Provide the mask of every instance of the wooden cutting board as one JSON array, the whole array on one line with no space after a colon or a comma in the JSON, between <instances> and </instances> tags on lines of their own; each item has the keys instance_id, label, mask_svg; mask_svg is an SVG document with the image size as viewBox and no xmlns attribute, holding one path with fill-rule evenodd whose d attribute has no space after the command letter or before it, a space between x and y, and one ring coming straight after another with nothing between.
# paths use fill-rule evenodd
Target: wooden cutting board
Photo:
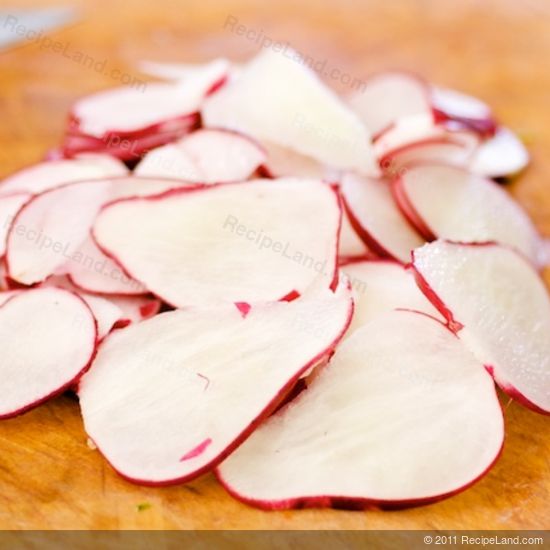
<instances>
[{"instance_id":1,"label":"wooden cutting board","mask_svg":"<svg viewBox=\"0 0 550 550\"><path fill-rule=\"evenodd\" d=\"M341 0L335 2L282 0L278 2L184 0L90 0L82 3L81 23L51 35L62 47L28 41L14 50L0 53L0 176L36 160L59 142L68 108L77 96L141 76L134 65L140 59L200 62L223 54L239 61L255 53L263 39L286 41L324 67L329 83L344 93L371 71L384 68L402 68L417 71L433 81L479 95L493 105L500 119L517 131L528 142L533 158L532 167L510 188L546 235L550 235L550 70L550 4L533 0L457 1ZM97 452L88 448L76 400L65 395L22 417L0 423L0 529L507 529L550 528L550 419L528 411L503 398L508 431L504 453L490 474L468 491L438 504L399 512L311 510L280 512L261 512L229 498L210 475L183 486L162 489L142 488L119 479ZM17 0L18 8L42 3Z\"/></svg>"}]
</instances>

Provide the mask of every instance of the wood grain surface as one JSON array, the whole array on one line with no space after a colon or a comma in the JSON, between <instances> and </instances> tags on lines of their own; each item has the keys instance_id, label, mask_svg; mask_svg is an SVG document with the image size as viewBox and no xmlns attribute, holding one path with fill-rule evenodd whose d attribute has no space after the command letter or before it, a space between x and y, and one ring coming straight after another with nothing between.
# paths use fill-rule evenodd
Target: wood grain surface
<instances>
[{"instance_id":1,"label":"wood grain surface","mask_svg":"<svg viewBox=\"0 0 550 550\"><path fill-rule=\"evenodd\" d=\"M417 71L432 81L471 92L492 103L500 119L520 133L529 146L533 159L531 168L509 188L533 217L542 232L550 236L550 4L544 0L486 1L462 0L416 0L261 1L161 0L92 0L78 4L83 12L79 23L50 35L63 45L63 51L30 40L0 55L0 176L37 160L59 142L69 105L81 94L120 84L122 79L143 79L134 65L140 59L198 62L222 55L241 61L259 49L257 42L230 29L230 18L270 39L287 41L295 48L345 75L328 81L341 92L349 91L350 83L380 68L402 68ZM159 489L136 487L119 478L99 455L87 446L76 400L65 395L24 416L0 423L0 529L519 529L550 528L550 418L539 416L503 398L508 432L503 455L492 472L470 490L438 504L398 512L314 510L263 513L229 498L210 474L184 486ZM102 68L99 72L78 61L77 51L94 59ZM47 4L17 0L17 9ZM14 5L2 0L1 9L9 11Z\"/></svg>"}]
</instances>

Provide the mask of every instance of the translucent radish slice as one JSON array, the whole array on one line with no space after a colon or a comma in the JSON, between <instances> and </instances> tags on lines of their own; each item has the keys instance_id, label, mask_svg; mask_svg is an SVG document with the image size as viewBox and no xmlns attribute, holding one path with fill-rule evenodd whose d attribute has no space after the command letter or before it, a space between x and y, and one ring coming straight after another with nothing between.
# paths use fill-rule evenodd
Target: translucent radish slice
<instances>
[{"instance_id":1,"label":"translucent radish slice","mask_svg":"<svg viewBox=\"0 0 550 550\"><path fill-rule=\"evenodd\" d=\"M0 336L2 351L2 359L0 363L0 418L8 418L22 413L58 394L76 382L88 368L95 352L97 332L94 318L88 306L76 295L62 289L46 288L28 290L15 295L0 307Z\"/></svg>"},{"instance_id":2,"label":"translucent radish slice","mask_svg":"<svg viewBox=\"0 0 550 550\"><path fill-rule=\"evenodd\" d=\"M0 196L0 256L4 255L6 251L6 242L8 233L11 225L17 213L20 209L31 197L30 193L19 192Z\"/></svg>"},{"instance_id":3,"label":"translucent radish slice","mask_svg":"<svg viewBox=\"0 0 550 550\"><path fill-rule=\"evenodd\" d=\"M210 183L246 180L266 161L266 155L260 146L246 137L235 132L203 129L192 133L175 143L154 150L147 154L135 169L136 175L161 176L177 178L204 183Z\"/></svg>"},{"instance_id":4,"label":"translucent radish slice","mask_svg":"<svg viewBox=\"0 0 550 550\"><path fill-rule=\"evenodd\" d=\"M260 426L217 470L218 478L231 495L244 502L263 509L282 509L316 507L359 509L374 506L396 508L436 501L469 487L487 472L498 458L504 439L503 416L491 377L458 339L439 322L419 313L401 311L386 313L359 329L339 347L331 361L304 392Z\"/></svg>"},{"instance_id":5,"label":"translucent radish slice","mask_svg":"<svg viewBox=\"0 0 550 550\"><path fill-rule=\"evenodd\" d=\"M288 179L260 180L241 183L207 186L201 189L172 191L156 197L120 201L107 206L97 218L94 229L94 238L101 249L123 267L128 274L145 285L149 290L173 306L180 307L223 301L252 303L258 301L275 300L301 293L321 273L325 279L327 287L333 284L336 275L337 235L340 223L339 197L332 187L317 180Z\"/></svg>"},{"instance_id":6,"label":"translucent radish slice","mask_svg":"<svg viewBox=\"0 0 550 550\"><path fill-rule=\"evenodd\" d=\"M385 181L359 177L349 173L342 180L341 192L344 200L345 206L353 227L359 235L371 250L381 256L395 259L403 263L410 261L411 250L422 245L425 241L409 224L403 216L394 202L389 186Z\"/></svg>"},{"instance_id":7,"label":"translucent radish slice","mask_svg":"<svg viewBox=\"0 0 550 550\"><path fill-rule=\"evenodd\" d=\"M148 485L166 485L190 480L211 469L243 441L253 431L260 421L272 412L306 370L332 351L347 327L352 313L352 302L348 286L346 282L335 292L315 286L311 293L293 301L250 306L246 311L231 304L208 308L190 308L165 313L111 335L101 347L92 369L79 385L80 404L87 433L114 468L128 480Z\"/></svg>"},{"instance_id":8,"label":"translucent radish slice","mask_svg":"<svg viewBox=\"0 0 550 550\"><path fill-rule=\"evenodd\" d=\"M395 195L402 210L409 219L427 239L440 238L466 242L476 242L495 241L514 247L536 263L539 257L540 238L533 223L527 214L515 200L503 189L493 182L456 167L441 165L425 165L412 168L403 174L394 184Z\"/></svg>"},{"instance_id":9,"label":"translucent radish slice","mask_svg":"<svg viewBox=\"0 0 550 550\"><path fill-rule=\"evenodd\" d=\"M424 114L431 116L430 93L428 85L417 76L410 73L394 71L396 72L382 72L368 79L363 88L353 93L349 98L349 104L369 129L372 135L376 135L401 118L415 115Z\"/></svg>"},{"instance_id":10,"label":"translucent radish slice","mask_svg":"<svg viewBox=\"0 0 550 550\"><path fill-rule=\"evenodd\" d=\"M510 130L500 126L494 137L483 143L472 160L470 166L472 171L481 175L492 178L514 176L526 168L529 162L529 154L525 146L515 134Z\"/></svg>"},{"instance_id":11,"label":"translucent radish slice","mask_svg":"<svg viewBox=\"0 0 550 550\"><path fill-rule=\"evenodd\" d=\"M334 167L343 169L354 168L370 174L378 173L371 147L369 134L357 116L328 88L319 80L314 72L303 63L299 62L297 53L287 50L283 53L270 50L265 50L244 66L238 76L206 101L201 112L205 126L227 128L241 131L260 141L266 140L291 149Z\"/></svg>"},{"instance_id":12,"label":"translucent radish slice","mask_svg":"<svg viewBox=\"0 0 550 550\"><path fill-rule=\"evenodd\" d=\"M442 241L436 241L415 251L413 264L421 287L425 293L447 318L450 326L457 331L461 339L483 363L503 390L530 408L546 414L550 413L550 301L545 285L528 261L511 249L494 244L478 245L458 244Z\"/></svg>"}]
</instances>

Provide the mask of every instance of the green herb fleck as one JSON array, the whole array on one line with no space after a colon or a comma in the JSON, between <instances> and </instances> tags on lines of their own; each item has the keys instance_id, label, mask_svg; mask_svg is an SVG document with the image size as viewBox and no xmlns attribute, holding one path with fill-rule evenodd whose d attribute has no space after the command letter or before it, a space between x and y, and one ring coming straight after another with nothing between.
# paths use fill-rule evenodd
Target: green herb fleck
<instances>
[{"instance_id":1,"label":"green herb fleck","mask_svg":"<svg viewBox=\"0 0 550 550\"><path fill-rule=\"evenodd\" d=\"M148 502L142 502L144 503L139 503L137 506L137 511L140 512L150 509L152 505Z\"/></svg>"}]
</instances>

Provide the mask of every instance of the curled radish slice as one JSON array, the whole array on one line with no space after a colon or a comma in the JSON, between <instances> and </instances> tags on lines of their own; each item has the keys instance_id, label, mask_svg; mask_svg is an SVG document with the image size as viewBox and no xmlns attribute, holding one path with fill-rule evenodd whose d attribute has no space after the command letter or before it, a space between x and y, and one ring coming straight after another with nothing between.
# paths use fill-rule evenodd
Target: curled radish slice
<instances>
[{"instance_id":1,"label":"curled radish slice","mask_svg":"<svg viewBox=\"0 0 550 550\"><path fill-rule=\"evenodd\" d=\"M37 194L64 184L74 182L106 177L121 176L128 174L128 169L118 160L106 155L94 154L82 154L81 156L71 159L54 160L40 163L30 167L25 168L6 178L0 184L0 195L16 193L22 193Z\"/></svg>"},{"instance_id":2,"label":"curled radish slice","mask_svg":"<svg viewBox=\"0 0 550 550\"><path fill-rule=\"evenodd\" d=\"M65 290L54 288L43 288L16 293L0 307L0 335L2 350L2 359L0 363L0 418L8 418L24 412L61 392L76 382L89 366L95 352L97 335L95 320L89 308L81 298Z\"/></svg>"},{"instance_id":3,"label":"curled radish slice","mask_svg":"<svg viewBox=\"0 0 550 550\"><path fill-rule=\"evenodd\" d=\"M475 245L436 241L415 251L413 264L421 288L446 317L451 327L458 332L461 339L493 375L496 381L503 390L529 407L539 412L550 414L550 339L550 301L545 285L529 262L513 250L495 244Z\"/></svg>"},{"instance_id":4,"label":"curled radish slice","mask_svg":"<svg viewBox=\"0 0 550 550\"><path fill-rule=\"evenodd\" d=\"M540 238L532 221L518 203L504 190L492 181L455 167L443 165L424 165L411 168L394 182L394 190L398 203L404 213L426 239L440 238L466 242L496 241L514 247L536 263L539 256Z\"/></svg>"},{"instance_id":5,"label":"curled radish slice","mask_svg":"<svg viewBox=\"0 0 550 550\"><path fill-rule=\"evenodd\" d=\"M394 71L396 72L384 72L374 75L365 82L362 88L354 92L349 98L349 104L369 129L372 135L376 135L401 118L421 114L425 114L431 117L430 92L428 85L417 76L410 73Z\"/></svg>"},{"instance_id":6,"label":"curled radish slice","mask_svg":"<svg viewBox=\"0 0 550 550\"><path fill-rule=\"evenodd\" d=\"M122 200L107 206L97 217L93 233L99 247L125 269L128 274L145 285L147 289L175 307L181 307L223 301L252 303L258 301L275 300L301 293L321 273L329 287L336 277L337 236L340 223L340 209L337 193L332 187L317 180L288 179L264 180L209 186L200 189L171 191L157 197Z\"/></svg>"},{"instance_id":7,"label":"curled radish slice","mask_svg":"<svg viewBox=\"0 0 550 550\"><path fill-rule=\"evenodd\" d=\"M499 127L493 137L483 143L471 161L470 168L475 173L492 178L513 176L522 171L529 164L529 154L523 143L520 140L509 128Z\"/></svg>"},{"instance_id":8,"label":"curled radish slice","mask_svg":"<svg viewBox=\"0 0 550 550\"><path fill-rule=\"evenodd\" d=\"M92 369L79 385L80 404L87 433L114 468L127 479L147 485L164 485L190 480L214 467L249 435L263 418L269 415L307 369L332 351L346 329L352 314L352 302L348 285L345 280L336 292L314 285L310 292L295 301L252 305L244 309L231 304L214 307L190 308L165 313L111 335L101 347Z\"/></svg>"},{"instance_id":9,"label":"curled radish slice","mask_svg":"<svg viewBox=\"0 0 550 550\"><path fill-rule=\"evenodd\" d=\"M370 178L363 178L353 174L348 174L342 180L341 191L347 211L354 229L372 251L381 256L395 259L403 263L410 261L410 251L426 242L409 224L403 216L394 202L387 182Z\"/></svg>"},{"instance_id":10,"label":"curled radish slice","mask_svg":"<svg viewBox=\"0 0 550 550\"><path fill-rule=\"evenodd\" d=\"M367 260L352 262L341 267L342 271L347 275L352 287L355 305L354 316L346 337L350 336L358 329L382 314L397 309L404 309L422 312L436 318L440 318L439 313L418 287L412 273L396 262L384 260Z\"/></svg>"},{"instance_id":11,"label":"curled radish slice","mask_svg":"<svg viewBox=\"0 0 550 550\"><path fill-rule=\"evenodd\" d=\"M261 141L266 140L294 150L336 168L355 168L370 174L378 173L371 147L369 134L357 116L341 101L339 97L322 83L311 69L298 61L297 53L287 50L283 53L265 50L244 66L237 77L207 99L201 111L205 126L227 128L241 131Z\"/></svg>"},{"instance_id":12,"label":"curled radish slice","mask_svg":"<svg viewBox=\"0 0 550 550\"><path fill-rule=\"evenodd\" d=\"M135 174L142 176L161 176L177 178L204 183L211 183L244 180L251 176L266 159L266 155L262 148L246 137L235 132L203 129L192 133L177 142L154 150L147 154L135 169Z\"/></svg>"},{"instance_id":13,"label":"curled radish slice","mask_svg":"<svg viewBox=\"0 0 550 550\"><path fill-rule=\"evenodd\" d=\"M376 504L382 507L401 507L435 501L465 489L485 474L497 459L503 444L504 434L503 416L491 377L458 339L439 322L425 315L413 312L397 311L383 315L359 329L339 347L330 363L296 399L269 418L232 454L217 469L218 478L231 495L248 504L265 509L283 509L308 507L365 508Z\"/></svg>"}]
</instances>

